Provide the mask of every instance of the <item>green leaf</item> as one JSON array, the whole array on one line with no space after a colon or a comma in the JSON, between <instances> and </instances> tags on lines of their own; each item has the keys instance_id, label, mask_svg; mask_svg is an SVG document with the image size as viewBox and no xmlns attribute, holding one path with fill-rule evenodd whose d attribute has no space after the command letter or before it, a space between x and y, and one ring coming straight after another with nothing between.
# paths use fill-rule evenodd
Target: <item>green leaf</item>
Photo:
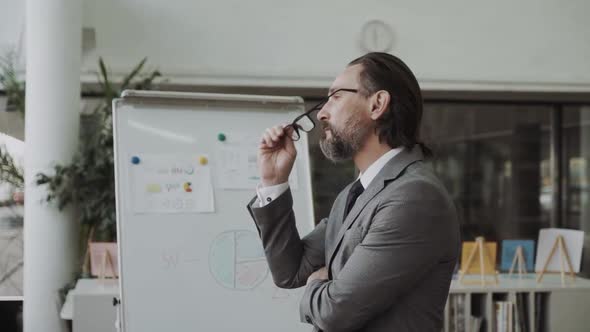
<instances>
[{"instance_id":1,"label":"green leaf","mask_svg":"<svg viewBox=\"0 0 590 332\"><path fill-rule=\"evenodd\" d=\"M45 174L41 173L36 176L36 183L40 185L46 185L48 192L47 200L62 209L73 203L80 209L79 222L103 230L103 234L96 236L103 236L112 241L116 235L116 219L114 175L113 134L111 105L117 88L109 81L109 73L103 59L99 57L99 79L104 97L101 103L91 115L85 115L82 124L81 131L89 133L82 135L78 151L70 163L54 166L50 173ZM161 76L160 71L153 71L144 75L142 71L147 61L144 57L123 80L121 87L139 84L141 88L150 88L155 79Z\"/></svg>"},{"instance_id":2,"label":"green leaf","mask_svg":"<svg viewBox=\"0 0 590 332\"><path fill-rule=\"evenodd\" d=\"M22 189L24 186L24 172L22 168L16 165L15 161L12 157L8 152L3 144L0 148L0 183L7 183L17 188Z\"/></svg>"},{"instance_id":3,"label":"green leaf","mask_svg":"<svg viewBox=\"0 0 590 332\"><path fill-rule=\"evenodd\" d=\"M126 76L123 81L121 85L121 91L125 89L128 86L132 79L134 79L139 73L145 64L147 60L147 56L141 60L139 64L137 64L135 68L131 71L131 73Z\"/></svg>"},{"instance_id":4,"label":"green leaf","mask_svg":"<svg viewBox=\"0 0 590 332\"><path fill-rule=\"evenodd\" d=\"M115 93L111 84L109 80L108 73L106 67L106 66L102 57L99 57L99 64L100 72L102 76L102 80L105 98L106 102L109 103Z\"/></svg>"}]
</instances>

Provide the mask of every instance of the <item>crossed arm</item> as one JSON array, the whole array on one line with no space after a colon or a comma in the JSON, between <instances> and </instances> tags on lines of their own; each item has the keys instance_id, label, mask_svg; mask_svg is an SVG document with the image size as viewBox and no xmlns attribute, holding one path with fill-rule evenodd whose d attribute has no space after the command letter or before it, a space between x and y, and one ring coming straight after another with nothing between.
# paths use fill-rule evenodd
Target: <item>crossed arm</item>
<instances>
[{"instance_id":1,"label":"crossed arm","mask_svg":"<svg viewBox=\"0 0 590 332\"><path fill-rule=\"evenodd\" d=\"M300 305L301 320L312 322L324 331L353 331L361 328L377 316L392 307L400 297L413 288L436 264L439 257L440 247L437 249L436 230L425 226L418 230L413 224L420 224L419 220L422 209L416 209L406 202L398 202L382 207L375 215L373 223L363 241L357 246L340 272L333 280L324 281L316 280L311 282L306 289ZM405 220L409 222L400 223L396 220Z\"/></svg>"},{"instance_id":2,"label":"crossed arm","mask_svg":"<svg viewBox=\"0 0 590 332\"><path fill-rule=\"evenodd\" d=\"M380 206L364 239L356 248L338 275L332 280L311 277L300 304L301 319L326 331L352 331L361 328L374 318L392 306L408 290L421 280L436 263L440 256L440 234L432 212L419 206L419 201L394 201ZM264 210L253 209L253 215L260 233L269 265L275 282L279 287L292 288L303 286L312 273L325 265L325 244L326 220L322 221L311 233L301 240L295 226L290 193L286 193Z\"/></svg>"}]
</instances>

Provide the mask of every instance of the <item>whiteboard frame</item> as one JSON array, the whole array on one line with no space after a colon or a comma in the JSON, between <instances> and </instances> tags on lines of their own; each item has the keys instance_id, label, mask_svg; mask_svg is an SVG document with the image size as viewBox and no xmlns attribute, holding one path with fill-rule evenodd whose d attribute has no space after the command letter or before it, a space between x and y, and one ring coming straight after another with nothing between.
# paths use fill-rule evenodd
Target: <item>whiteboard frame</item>
<instances>
[{"instance_id":1,"label":"whiteboard frame","mask_svg":"<svg viewBox=\"0 0 590 332\"><path fill-rule=\"evenodd\" d=\"M166 103L188 105L192 102L201 102L205 101L218 102L236 102L268 104L300 104L305 112L303 98L296 96L279 96L257 95L233 94L177 92L173 91L158 91L126 90L121 93L121 97L113 100L112 105L113 145L114 158L116 219L117 237L117 244L121 240L121 225L119 221L122 217L120 198L120 189L119 158L119 151L117 141L118 135L117 117L119 107L126 105L161 105ZM312 186L311 179L311 165L308 140L308 135L301 135L302 146L307 157L304 163L309 175L298 181L306 181L308 202L308 218L311 230L315 229L315 223ZM122 267L123 263L122 246L118 244L117 248L118 260L118 270L119 300L113 302L117 304L117 330L125 332L126 323L125 310L123 311L124 295Z\"/></svg>"}]
</instances>

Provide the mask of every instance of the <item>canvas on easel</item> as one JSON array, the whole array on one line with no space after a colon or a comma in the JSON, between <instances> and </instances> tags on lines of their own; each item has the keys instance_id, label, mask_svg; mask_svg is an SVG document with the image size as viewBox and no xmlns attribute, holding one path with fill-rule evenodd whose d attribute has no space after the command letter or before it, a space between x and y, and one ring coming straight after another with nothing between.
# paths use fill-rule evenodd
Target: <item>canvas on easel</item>
<instances>
[{"instance_id":1,"label":"canvas on easel","mask_svg":"<svg viewBox=\"0 0 590 332\"><path fill-rule=\"evenodd\" d=\"M513 272L517 273L519 278L524 277L528 272L532 272L534 269L534 254L535 240L525 240L511 239L502 241L501 260L501 264L500 269L505 272L509 272L509 276L512 276Z\"/></svg>"},{"instance_id":2,"label":"canvas on easel","mask_svg":"<svg viewBox=\"0 0 590 332\"><path fill-rule=\"evenodd\" d=\"M463 242L461 264L461 268L459 272L460 277L459 281L464 284L480 284L484 286L490 282L486 276L492 276L492 284L498 284L498 272L495 267L496 263L496 256L497 242L486 242L483 237L477 237L475 242ZM467 280L464 279L467 274L478 275L480 276L479 281Z\"/></svg>"},{"instance_id":3,"label":"canvas on easel","mask_svg":"<svg viewBox=\"0 0 590 332\"><path fill-rule=\"evenodd\" d=\"M537 282L541 282L545 274L550 273L560 273L562 285L565 285L566 273L570 276L572 282L575 282L575 273L580 272L581 259L583 247L584 235L583 231L564 229L550 228L552 229L542 229L539 234L539 246L537 252L537 256L535 270L537 273Z\"/></svg>"},{"instance_id":4,"label":"canvas on easel","mask_svg":"<svg viewBox=\"0 0 590 332\"><path fill-rule=\"evenodd\" d=\"M90 274L100 279L111 278L118 278L117 243L101 242L90 242L88 245L88 253L90 261Z\"/></svg>"}]
</instances>

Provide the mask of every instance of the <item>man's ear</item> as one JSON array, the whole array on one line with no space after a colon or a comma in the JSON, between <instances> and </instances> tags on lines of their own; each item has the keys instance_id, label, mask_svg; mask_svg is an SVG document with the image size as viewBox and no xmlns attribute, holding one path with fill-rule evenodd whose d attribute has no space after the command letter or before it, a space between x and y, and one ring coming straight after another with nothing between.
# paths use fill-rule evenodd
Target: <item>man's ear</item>
<instances>
[{"instance_id":1,"label":"man's ear","mask_svg":"<svg viewBox=\"0 0 590 332\"><path fill-rule=\"evenodd\" d=\"M370 115L372 120L376 120L383 116L383 115L388 109L391 101L391 97L388 91L380 90L373 95L371 102L371 113Z\"/></svg>"}]
</instances>

